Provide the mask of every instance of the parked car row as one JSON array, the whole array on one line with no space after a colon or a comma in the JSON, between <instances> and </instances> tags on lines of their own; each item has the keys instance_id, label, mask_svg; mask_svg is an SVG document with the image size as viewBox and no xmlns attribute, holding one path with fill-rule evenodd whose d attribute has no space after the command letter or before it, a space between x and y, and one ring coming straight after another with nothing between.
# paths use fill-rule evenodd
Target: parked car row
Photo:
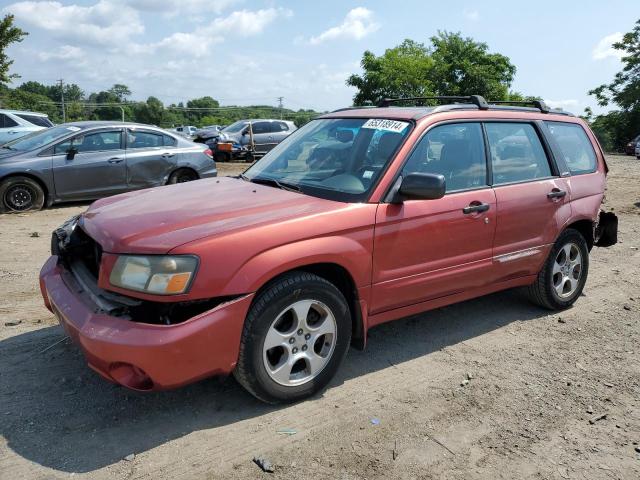
<instances>
[{"instance_id":1,"label":"parked car row","mask_svg":"<svg viewBox=\"0 0 640 480\"><path fill-rule=\"evenodd\" d=\"M247 119L238 121L220 130L210 129L201 131L194 140L209 145L214 152L216 161L223 162L235 160L241 160L251 162L261 157L281 142L297 129L292 121L273 119Z\"/></svg>"},{"instance_id":2,"label":"parked car row","mask_svg":"<svg viewBox=\"0 0 640 480\"><path fill-rule=\"evenodd\" d=\"M206 145L198 144L156 127L133 123L88 121L63 124L32 133L0 147L0 212L21 211L40 208L57 202L89 200L124 192L168 184L179 183L218 175L212 152Z\"/></svg>"}]
</instances>

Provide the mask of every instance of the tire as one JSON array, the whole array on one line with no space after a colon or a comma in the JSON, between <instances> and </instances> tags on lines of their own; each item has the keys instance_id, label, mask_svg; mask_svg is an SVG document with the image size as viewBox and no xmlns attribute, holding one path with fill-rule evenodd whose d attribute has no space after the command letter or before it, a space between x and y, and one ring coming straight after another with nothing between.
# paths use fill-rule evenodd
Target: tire
<instances>
[{"instance_id":1,"label":"tire","mask_svg":"<svg viewBox=\"0 0 640 480\"><path fill-rule=\"evenodd\" d=\"M184 169L179 169L173 172L170 176L167 183L168 184L186 183L187 182L196 180L199 178L196 172L192 170L187 168L182 168Z\"/></svg>"},{"instance_id":2,"label":"tire","mask_svg":"<svg viewBox=\"0 0 640 480\"><path fill-rule=\"evenodd\" d=\"M310 396L324 389L328 384L345 358L351 340L351 318L348 304L341 292L327 280L312 274L300 271L295 271L279 277L265 286L255 299L246 318L241 340L238 363L233 375L241 385L254 396L267 403L294 402ZM296 312L302 313L299 322Z\"/></svg>"},{"instance_id":3,"label":"tire","mask_svg":"<svg viewBox=\"0 0 640 480\"><path fill-rule=\"evenodd\" d=\"M231 154L227 152L216 152L215 155L215 161L218 162L230 162L231 160Z\"/></svg>"},{"instance_id":4,"label":"tire","mask_svg":"<svg viewBox=\"0 0 640 480\"><path fill-rule=\"evenodd\" d=\"M254 163L255 159L253 153L247 153L247 154L244 159L244 162L247 163Z\"/></svg>"},{"instance_id":5,"label":"tire","mask_svg":"<svg viewBox=\"0 0 640 480\"><path fill-rule=\"evenodd\" d=\"M589 264L588 247L585 239L577 230L569 229L562 232L554 244L546 261L536 280L532 285L524 288L529 299L535 304L551 310L562 310L571 306L581 294L587 279Z\"/></svg>"},{"instance_id":6,"label":"tire","mask_svg":"<svg viewBox=\"0 0 640 480\"><path fill-rule=\"evenodd\" d=\"M38 182L29 177L19 176L15 176L6 179L0 183L0 213L5 212L22 212L30 210L41 210L45 202L45 194L43 189Z\"/></svg>"}]
</instances>

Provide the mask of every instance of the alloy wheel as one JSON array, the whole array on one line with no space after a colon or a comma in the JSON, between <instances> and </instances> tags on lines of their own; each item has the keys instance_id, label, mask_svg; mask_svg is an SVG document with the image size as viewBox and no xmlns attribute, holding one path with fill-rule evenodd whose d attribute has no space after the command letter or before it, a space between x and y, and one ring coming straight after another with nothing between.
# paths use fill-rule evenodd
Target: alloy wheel
<instances>
[{"instance_id":1,"label":"alloy wheel","mask_svg":"<svg viewBox=\"0 0 640 480\"><path fill-rule=\"evenodd\" d=\"M263 347L263 363L269 377L279 384L285 386L295 386L307 383L316 377L326 366L330 360L335 348L337 337L337 324L333 312L324 304L316 300L299 300L284 309L276 318L271 325L266 335Z\"/></svg>"},{"instance_id":2,"label":"alloy wheel","mask_svg":"<svg viewBox=\"0 0 640 480\"><path fill-rule=\"evenodd\" d=\"M567 243L558 251L553 265L552 274L552 283L558 297L563 298L569 297L574 294L579 284L582 274L582 255L578 246L574 243Z\"/></svg>"}]
</instances>

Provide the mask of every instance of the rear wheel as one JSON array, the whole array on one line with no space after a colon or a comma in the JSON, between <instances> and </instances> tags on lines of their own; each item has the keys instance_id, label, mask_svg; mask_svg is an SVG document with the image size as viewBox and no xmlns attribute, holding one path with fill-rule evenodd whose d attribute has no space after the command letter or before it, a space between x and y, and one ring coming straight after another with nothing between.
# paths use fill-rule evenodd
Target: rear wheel
<instances>
[{"instance_id":1,"label":"rear wheel","mask_svg":"<svg viewBox=\"0 0 640 480\"><path fill-rule=\"evenodd\" d=\"M18 176L6 179L0 183L0 212L19 212L31 210L39 210L43 208L45 200L45 195L41 186L34 180L28 177Z\"/></svg>"},{"instance_id":2,"label":"rear wheel","mask_svg":"<svg viewBox=\"0 0 640 480\"><path fill-rule=\"evenodd\" d=\"M583 236L577 231L573 229L566 229L559 237L555 243L544 265L535 282L526 288L527 295L533 302L543 307L554 310L560 310L570 307L581 294L587 279L589 262L588 246Z\"/></svg>"},{"instance_id":3,"label":"rear wheel","mask_svg":"<svg viewBox=\"0 0 640 480\"><path fill-rule=\"evenodd\" d=\"M334 285L320 277L304 272L293 272L277 279L266 287L255 300L246 318L240 349L239 359L234 374L239 383L259 399L269 403L288 402L303 399L325 388L338 369L344 358L350 343L351 327L349 307L343 295Z\"/></svg>"},{"instance_id":4,"label":"rear wheel","mask_svg":"<svg viewBox=\"0 0 640 480\"><path fill-rule=\"evenodd\" d=\"M198 179L198 175L193 170L187 169L179 169L171 174L167 183L168 184L184 183Z\"/></svg>"}]
</instances>

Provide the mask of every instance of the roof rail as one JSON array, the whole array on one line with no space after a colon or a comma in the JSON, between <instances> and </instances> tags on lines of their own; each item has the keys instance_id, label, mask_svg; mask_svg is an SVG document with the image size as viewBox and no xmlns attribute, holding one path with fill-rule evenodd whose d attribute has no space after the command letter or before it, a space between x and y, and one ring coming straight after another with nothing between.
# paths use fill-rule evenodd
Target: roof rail
<instances>
[{"instance_id":1,"label":"roof rail","mask_svg":"<svg viewBox=\"0 0 640 480\"><path fill-rule=\"evenodd\" d=\"M547 106L545 102L541 100L531 100L527 101L490 101L491 104L500 105L506 105L527 106L531 106L539 109L543 113L550 113L551 109Z\"/></svg>"},{"instance_id":2,"label":"roof rail","mask_svg":"<svg viewBox=\"0 0 640 480\"><path fill-rule=\"evenodd\" d=\"M413 101L436 100L441 102L450 101L460 103L467 103L476 105L481 110L487 110L490 106L483 97L479 95L472 95L468 96L433 96L417 97L395 98L396 99L389 98L385 98L378 103L378 107L387 107L392 104L407 101Z\"/></svg>"}]
</instances>

